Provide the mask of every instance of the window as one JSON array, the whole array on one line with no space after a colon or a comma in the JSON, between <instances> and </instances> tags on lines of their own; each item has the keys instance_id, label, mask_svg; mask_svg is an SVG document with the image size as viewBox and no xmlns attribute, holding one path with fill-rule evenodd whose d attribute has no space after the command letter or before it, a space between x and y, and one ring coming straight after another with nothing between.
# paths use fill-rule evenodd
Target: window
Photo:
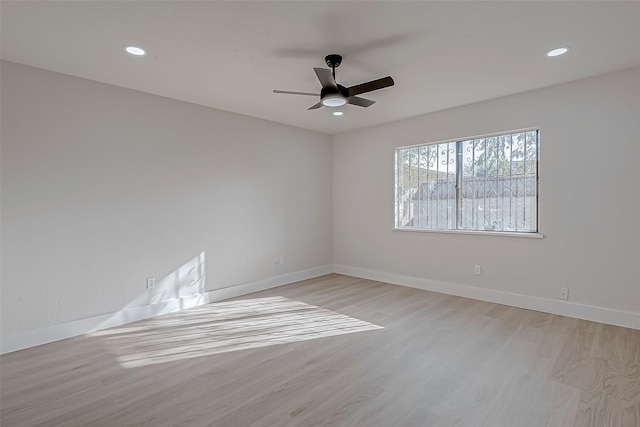
<instances>
[{"instance_id":1,"label":"window","mask_svg":"<svg viewBox=\"0 0 640 427\"><path fill-rule=\"evenodd\" d=\"M396 149L396 229L433 230L463 230L530 233L538 233L537 222L539 130L525 130L511 133L400 148Z\"/></svg>"}]
</instances>

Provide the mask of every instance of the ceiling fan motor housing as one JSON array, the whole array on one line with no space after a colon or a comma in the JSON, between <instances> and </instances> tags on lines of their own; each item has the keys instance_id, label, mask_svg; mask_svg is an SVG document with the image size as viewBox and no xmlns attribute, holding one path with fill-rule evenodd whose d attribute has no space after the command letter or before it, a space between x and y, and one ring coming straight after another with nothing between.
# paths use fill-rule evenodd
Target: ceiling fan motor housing
<instances>
[{"instance_id":1,"label":"ceiling fan motor housing","mask_svg":"<svg viewBox=\"0 0 640 427\"><path fill-rule=\"evenodd\" d=\"M321 103L326 106L331 107L336 107L344 105L348 102L348 90L344 87L340 85L335 85L338 87L326 87L322 88L321 93Z\"/></svg>"},{"instance_id":2,"label":"ceiling fan motor housing","mask_svg":"<svg viewBox=\"0 0 640 427\"><path fill-rule=\"evenodd\" d=\"M337 84L337 87L323 87L321 90L321 99L322 99L328 96L334 95L338 95L343 97L346 98L348 97L348 90L344 86Z\"/></svg>"}]
</instances>

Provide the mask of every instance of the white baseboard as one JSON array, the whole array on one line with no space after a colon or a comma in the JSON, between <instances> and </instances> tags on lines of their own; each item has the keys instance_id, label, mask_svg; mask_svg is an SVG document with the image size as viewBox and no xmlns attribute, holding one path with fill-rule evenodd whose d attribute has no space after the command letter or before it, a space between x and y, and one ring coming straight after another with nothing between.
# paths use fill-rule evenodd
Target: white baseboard
<instances>
[{"instance_id":1,"label":"white baseboard","mask_svg":"<svg viewBox=\"0 0 640 427\"><path fill-rule=\"evenodd\" d=\"M280 286L332 273L334 268L330 265L309 269L275 276L248 283L210 291L204 293L142 306L126 307L119 311L41 328L22 332L5 334L0 338L0 355L31 347L78 336L88 333L137 321L189 308Z\"/></svg>"},{"instance_id":2,"label":"white baseboard","mask_svg":"<svg viewBox=\"0 0 640 427\"><path fill-rule=\"evenodd\" d=\"M211 291L208 292L209 296L211 302L219 301L268 289L324 275L333 273L333 265L326 265L310 269L294 272L271 277L257 281Z\"/></svg>"},{"instance_id":3,"label":"white baseboard","mask_svg":"<svg viewBox=\"0 0 640 427\"><path fill-rule=\"evenodd\" d=\"M391 273L343 265L334 264L334 272L341 274L388 283L474 299L522 308L598 322L636 329L640 329L640 313L623 311L559 300L531 296L465 285Z\"/></svg>"}]
</instances>

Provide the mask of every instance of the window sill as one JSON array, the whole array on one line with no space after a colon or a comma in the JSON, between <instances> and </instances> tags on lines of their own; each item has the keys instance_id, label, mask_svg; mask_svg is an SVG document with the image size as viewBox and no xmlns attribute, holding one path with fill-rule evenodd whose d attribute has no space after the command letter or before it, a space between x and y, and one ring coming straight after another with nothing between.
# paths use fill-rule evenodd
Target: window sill
<instances>
[{"instance_id":1,"label":"window sill","mask_svg":"<svg viewBox=\"0 0 640 427\"><path fill-rule=\"evenodd\" d=\"M527 238L540 239L544 237L544 235L539 233L529 233L507 232L484 231L464 230L440 230L422 229L400 228L394 228L393 231L406 232L432 233L445 234L455 234L472 235L491 236L508 237Z\"/></svg>"}]
</instances>

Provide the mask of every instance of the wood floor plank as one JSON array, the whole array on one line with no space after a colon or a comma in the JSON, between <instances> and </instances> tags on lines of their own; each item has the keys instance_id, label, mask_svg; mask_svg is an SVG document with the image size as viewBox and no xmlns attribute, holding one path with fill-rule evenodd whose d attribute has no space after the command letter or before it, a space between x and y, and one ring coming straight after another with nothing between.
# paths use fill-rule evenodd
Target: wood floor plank
<instances>
[{"instance_id":1,"label":"wood floor plank","mask_svg":"<svg viewBox=\"0 0 640 427\"><path fill-rule=\"evenodd\" d=\"M303 426L423 427L427 426L556 427L573 426L640 427L640 331L340 275L332 274L91 334L4 355L0 359L0 422L2 426L219 426L224 427Z\"/></svg>"},{"instance_id":2,"label":"wood floor plank","mask_svg":"<svg viewBox=\"0 0 640 427\"><path fill-rule=\"evenodd\" d=\"M591 351L595 335L596 323L577 319L571 319L574 326L571 330L564 334L563 345L560 352L556 358L552 374L554 380L575 387L583 387L585 384L585 379L588 378L587 366Z\"/></svg>"}]
</instances>

